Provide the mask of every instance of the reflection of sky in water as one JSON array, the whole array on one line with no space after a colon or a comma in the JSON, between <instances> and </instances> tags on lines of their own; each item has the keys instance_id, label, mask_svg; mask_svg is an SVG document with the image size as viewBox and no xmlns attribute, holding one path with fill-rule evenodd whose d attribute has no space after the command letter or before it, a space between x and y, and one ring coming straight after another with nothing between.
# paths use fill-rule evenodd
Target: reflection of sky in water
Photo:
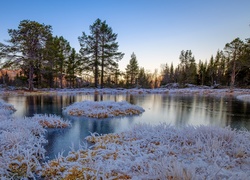
<instances>
[{"instance_id":1,"label":"reflection of sky in water","mask_svg":"<svg viewBox=\"0 0 250 180\"><path fill-rule=\"evenodd\" d=\"M64 149L67 154L73 144L76 149L80 143L84 142L84 138L90 134L90 132L95 132L102 134L121 132L126 130L138 123L158 124L164 122L179 127L189 125L211 125L223 127L228 126L235 128L245 128L250 130L250 103L240 101L230 97L212 97L163 95L159 94L137 95L108 95L106 94L102 96L100 95L69 95L51 96L47 95L41 96L36 96L2 97L7 102L13 104L17 110L14 115L17 117L30 116L43 113L60 115L67 119L71 120L72 124L71 128L62 129L58 130L54 129L48 130L47 137L49 143L45 146L48 152L47 155L52 158ZM144 113L138 116L132 116L104 119L104 120L81 117L72 117L62 114L62 108L67 106L77 101L81 101L83 100L94 100L98 101L103 100L107 100L120 101L125 100L133 104L139 105L145 109Z\"/></svg>"}]
</instances>

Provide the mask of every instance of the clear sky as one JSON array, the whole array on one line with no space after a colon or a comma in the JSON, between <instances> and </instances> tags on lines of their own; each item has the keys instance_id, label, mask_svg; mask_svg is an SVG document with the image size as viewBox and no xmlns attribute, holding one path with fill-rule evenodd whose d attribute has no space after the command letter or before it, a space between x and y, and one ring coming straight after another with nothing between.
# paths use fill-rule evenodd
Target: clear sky
<instances>
[{"instance_id":1,"label":"clear sky","mask_svg":"<svg viewBox=\"0 0 250 180\"><path fill-rule=\"evenodd\" d=\"M131 53L135 53L140 66L152 72L156 69L160 70L160 65L166 63L175 65L179 64L179 57L181 50L191 50L196 60L209 60L211 55L215 55L218 49L222 50L226 44L238 37L244 40L250 37L250 0L0 0L0 42L9 39L7 29L16 29L21 21L26 19L53 26L53 35L62 36L78 51L80 48L78 38L84 30L89 35L89 27L98 17L102 20L106 20L107 24L113 29L113 32L118 34L119 51L125 53L124 57L119 63L120 70L124 70L130 59Z\"/></svg>"}]
</instances>

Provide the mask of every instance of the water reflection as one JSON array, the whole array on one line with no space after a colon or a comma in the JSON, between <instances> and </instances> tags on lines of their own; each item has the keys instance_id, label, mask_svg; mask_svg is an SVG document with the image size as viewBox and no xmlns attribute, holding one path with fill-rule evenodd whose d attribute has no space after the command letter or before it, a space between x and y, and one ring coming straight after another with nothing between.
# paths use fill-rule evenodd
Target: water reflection
<instances>
[{"instance_id":1,"label":"water reflection","mask_svg":"<svg viewBox=\"0 0 250 180\"><path fill-rule=\"evenodd\" d=\"M60 130L53 129L48 131L47 135L48 143L46 146L48 158L52 158L63 150L67 153L72 145L73 145L77 148L80 143L84 142L84 138L92 132L103 134L119 132L126 130L130 128L137 123L148 123L154 125L164 122L179 127L189 125L211 125L223 127L230 126L233 128L245 128L250 130L250 103L240 101L232 97L213 97L170 95L153 94L141 95L130 95L126 94L122 95L111 95L107 94L101 95L97 94L93 95L87 95L80 94L76 95L64 95L54 96L50 95L30 96L21 96L3 97L4 100L14 105L17 110L14 115L18 117L29 116L33 116L33 114L56 114L68 119L72 122L72 127ZM116 101L125 100L133 104L139 105L145 109L145 111L142 115L118 118L106 119L103 120L80 117L72 117L62 114L62 108L67 106L75 102L84 100L101 101L111 100Z\"/></svg>"}]
</instances>

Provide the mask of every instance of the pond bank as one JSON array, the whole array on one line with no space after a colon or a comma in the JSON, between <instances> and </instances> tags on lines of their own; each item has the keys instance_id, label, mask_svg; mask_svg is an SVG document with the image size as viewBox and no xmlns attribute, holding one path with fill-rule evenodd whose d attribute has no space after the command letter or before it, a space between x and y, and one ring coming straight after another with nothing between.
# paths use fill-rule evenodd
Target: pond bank
<instances>
[{"instance_id":1,"label":"pond bank","mask_svg":"<svg viewBox=\"0 0 250 180\"><path fill-rule=\"evenodd\" d=\"M148 89L136 88L132 89L116 88L105 88L101 89L95 88L87 88L65 89L38 89L32 92L24 90L17 90L13 89L13 90L0 89L1 96L2 95L29 95L50 94L59 94L57 95L64 94L79 94L77 93L86 94L188 94L192 95L194 94L199 95L203 95L207 96L208 95L223 96L230 95L234 96L243 95L250 95L250 89L240 89L236 88L232 91L229 89L221 89L203 88L196 87L192 88L174 89L164 88Z\"/></svg>"}]
</instances>

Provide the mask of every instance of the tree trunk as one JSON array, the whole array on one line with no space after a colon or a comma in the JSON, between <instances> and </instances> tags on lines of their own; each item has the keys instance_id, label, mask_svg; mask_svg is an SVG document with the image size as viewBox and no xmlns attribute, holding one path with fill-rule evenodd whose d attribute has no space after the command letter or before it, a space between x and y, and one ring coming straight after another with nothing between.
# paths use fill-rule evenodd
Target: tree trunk
<instances>
[{"instance_id":1,"label":"tree trunk","mask_svg":"<svg viewBox=\"0 0 250 180\"><path fill-rule=\"evenodd\" d=\"M98 39L98 35L96 35L96 40L95 51L95 55L94 70L94 76L95 86L97 89L98 85L98 41L97 43Z\"/></svg>"},{"instance_id":2,"label":"tree trunk","mask_svg":"<svg viewBox=\"0 0 250 180\"><path fill-rule=\"evenodd\" d=\"M62 89L63 88L62 77L63 76L61 72L60 77L60 88Z\"/></svg>"},{"instance_id":3,"label":"tree trunk","mask_svg":"<svg viewBox=\"0 0 250 180\"><path fill-rule=\"evenodd\" d=\"M95 86L97 89L98 85L98 62L96 58L95 63L95 71L94 75L95 79Z\"/></svg>"},{"instance_id":4,"label":"tree trunk","mask_svg":"<svg viewBox=\"0 0 250 180\"><path fill-rule=\"evenodd\" d=\"M231 76L230 91L233 92L235 80L236 72L236 56L234 52L233 63L233 67Z\"/></svg>"},{"instance_id":5,"label":"tree trunk","mask_svg":"<svg viewBox=\"0 0 250 180\"><path fill-rule=\"evenodd\" d=\"M104 80L104 61L102 58L101 71L101 88L103 88Z\"/></svg>"},{"instance_id":6,"label":"tree trunk","mask_svg":"<svg viewBox=\"0 0 250 180\"><path fill-rule=\"evenodd\" d=\"M29 91L33 91L34 89L33 78L34 70L34 66L33 65L29 65L29 70L30 68L29 73L29 77L28 81L29 87Z\"/></svg>"},{"instance_id":7,"label":"tree trunk","mask_svg":"<svg viewBox=\"0 0 250 180\"><path fill-rule=\"evenodd\" d=\"M105 40L103 38L102 41L102 46L101 50L102 54L101 61L101 90L103 88L104 82L104 47L105 43L104 45Z\"/></svg>"},{"instance_id":8,"label":"tree trunk","mask_svg":"<svg viewBox=\"0 0 250 180\"><path fill-rule=\"evenodd\" d=\"M61 64L60 71L60 79L59 77L60 81L60 88L63 89L63 66Z\"/></svg>"}]
</instances>

